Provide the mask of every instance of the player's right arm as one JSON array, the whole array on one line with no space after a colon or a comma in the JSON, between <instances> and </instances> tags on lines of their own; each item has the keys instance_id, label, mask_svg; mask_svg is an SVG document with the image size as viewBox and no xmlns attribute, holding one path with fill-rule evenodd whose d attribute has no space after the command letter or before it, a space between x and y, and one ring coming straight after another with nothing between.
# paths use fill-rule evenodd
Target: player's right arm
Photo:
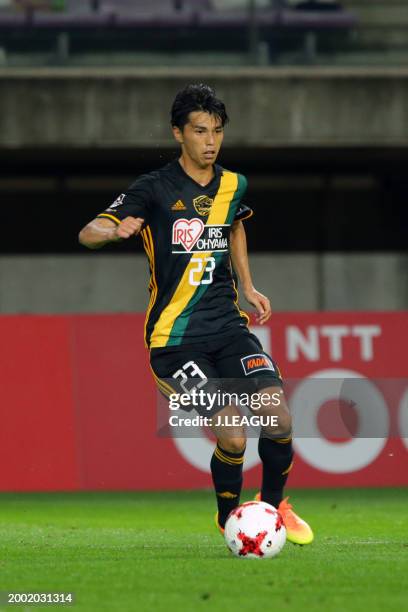
<instances>
[{"instance_id":1,"label":"player's right arm","mask_svg":"<svg viewBox=\"0 0 408 612\"><path fill-rule=\"evenodd\" d=\"M144 223L148 224L153 200L153 186L154 180L151 175L142 175L132 184L126 192L119 195L113 203L82 229L79 235L79 243L90 249L98 249L111 242L119 242L139 234Z\"/></svg>"},{"instance_id":2,"label":"player's right arm","mask_svg":"<svg viewBox=\"0 0 408 612\"><path fill-rule=\"evenodd\" d=\"M96 218L85 226L79 234L79 242L84 246L90 249L98 249L112 242L119 242L132 236L137 236L141 230L144 222L144 218L128 216L117 224L113 220L106 218Z\"/></svg>"}]
</instances>

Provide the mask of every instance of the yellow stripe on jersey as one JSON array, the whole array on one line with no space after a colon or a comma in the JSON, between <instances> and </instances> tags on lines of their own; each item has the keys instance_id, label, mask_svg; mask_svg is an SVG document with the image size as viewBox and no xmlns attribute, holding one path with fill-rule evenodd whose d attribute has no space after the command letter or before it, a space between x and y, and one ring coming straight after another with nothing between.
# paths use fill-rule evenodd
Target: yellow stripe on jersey
<instances>
[{"instance_id":1,"label":"yellow stripe on jersey","mask_svg":"<svg viewBox=\"0 0 408 612\"><path fill-rule=\"evenodd\" d=\"M102 213L98 215L97 218L107 218L114 221L118 226L121 222L122 221L113 215L106 213Z\"/></svg>"},{"instance_id":2,"label":"yellow stripe on jersey","mask_svg":"<svg viewBox=\"0 0 408 612\"><path fill-rule=\"evenodd\" d=\"M156 380L156 384L159 391L168 399L170 399L170 397L172 394L161 384L159 380Z\"/></svg>"},{"instance_id":3,"label":"yellow stripe on jersey","mask_svg":"<svg viewBox=\"0 0 408 612\"><path fill-rule=\"evenodd\" d=\"M234 301L234 303L238 311L241 316L247 319L247 324L249 323L250 319L249 315L244 311L239 308L239 304L238 303L239 297L237 287L235 282L233 278L233 287L236 294L236 298Z\"/></svg>"},{"instance_id":4,"label":"yellow stripe on jersey","mask_svg":"<svg viewBox=\"0 0 408 612\"><path fill-rule=\"evenodd\" d=\"M158 288L157 283L155 272L155 268L154 245L150 228L149 226L141 232L145 250L149 260L151 271L151 275L149 284L149 288L151 291L150 299L146 314L144 328L144 338L145 346L148 347L147 338L147 326L150 313L155 303L157 296L158 292Z\"/></svg>"},{"instance_id":5,"label":"yellow stripe on jersey","mask_svg":"<svg viewBox=\"0 0 408 612\"><path fill-rule=\"evenodd\" d=\"M205 271L205 259L211 256L212 252L201 252L192 254L180 281L168 305L162 312L155 326L151 336L150 343L151 348L166 346L169 337L174 323L177 318L184 310L194 295L199 285L192 285L188 282L191 269L197 269L197 260L202 259L201 272L195 272L195 278L196 282L200 282ZM220 186L215 198L209 215L207 219L207 225L221 225L225 223L230 209L230 205L238 186L238 175L235 173L224 171L220 182ZM194 257L194 263L190 260Z\"/></svg>"},{"instance_id":6,"label":"yellow stripe on jersey","mask_svg":"<svg viewBox=\"0 0 408 612\"><path fill-rule=\"evenodd\" d=\"M172 394L177 394L177 391L172 387L164 380L159 378L155 373L151 366L150 367L151 371L156 382L159 388L168 396Z\"/></svg>"},{"instance_id":7,"label":"yellow stripe on jersey","mask_svg":"<svg viewBox=\"0 0 408 612\"><path fill-rule=\"evenodd\" d=\"M150 269L150 276L149 283L148 287L149 291L152 291L154 282L152 273L153 269L153 257L150 245L148 241L146 230L142 230L141 235L143 242L144 249L148 258ZM151 298L151 293L150 295L150 300Z\"/></svg>"},{"instance_id":8,"label":"yellow stripe on jersey","mask_svg":"<svg viewBox=\"0 0 408 612\"><path fill-rule=\"evenodd\" d=\"M156 384L159 391L168 399L170 399L170 397L172 394L162 386L160 382L156 380Z\"/></svg>"}]
</instances>

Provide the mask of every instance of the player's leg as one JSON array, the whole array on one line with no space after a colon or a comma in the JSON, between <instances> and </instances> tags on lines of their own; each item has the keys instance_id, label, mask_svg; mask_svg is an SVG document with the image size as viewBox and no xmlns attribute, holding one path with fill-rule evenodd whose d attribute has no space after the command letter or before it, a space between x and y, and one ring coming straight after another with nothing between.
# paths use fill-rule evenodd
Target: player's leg
<instances>
[{"instance_id":1,"label":"player's leg","mask_svg":"<svg viewBox=\"0 0 408 612\"><path fill-rule=\"evenodd\" d=\"M292 427L291 417L281 385L266 386L267 377L264 383L259 382L258 394L262 396L262 404L253 413L260 417L263 424L258 444L258 451L263 465L262 476L261 499L277 508L283 499L284 488L293 464Z\"/></svg>"},{"instance_id":2,"label":"player's leg","mask_svg":"<svg viewBox=\"0 0 408 612\"><path fill-rule=\"evenodd\" d=\"M217 502L217 525L223 530L227 517L232 510L239 505L243 479L243 466L246 441L245 431L242 426L231 425L233 416L239 416L238 410L233 406L227 406L212 416L212 430L217 439L217 444L211 460L211 471Z\"/></svg>"},{"instance_id":3,"label":"player's leg","mask_svg":"<svg viewBox=\"0 0 408 612\"><path fill-rule=\"evenodd\" d=\"M279 370L272 360L264 351L257 338L253 335L247 332L238 335L236 339L223 350L217 366L224 378L228 378L228 384L239 390L252 393L258 391L262 396L262 401L256 402L257 409L252 412L262 417L264 422L270 419L270 426L263 427L259 443L259 452L263 467L263 478L261 494L263 500L277 507L283 498L283 488L286 482L292 464L293 454L291 435L291 418L282 388L282 381Z\"/></svg>"},{"instance_id":4,"label":"player's leg","mask_svg":"<svg viewBox=\"0 0 408 612\"><path fill-rule=\"evenodd\" d=\"M238 387L243 379L255 387L256 392L264 394L266 400L255 413L261 416L270 417L270 425L263 427L259 441L259 453L262 463L263 472L261 493L259 497L264 501L278 507L284 517L289 540L298 543L306 544L313 540L313 533L309 526L296 515L289 504L283 498L285 485L293 463L293 453L291 427L291 416L282 389L282 381L278 367L264 351L258 339L253 334L243 333L232 343L228 346L220 357L217 366L222 376L232 379L240 379ZM278 417L273 421L271 417Z\"/></svg>"},{"instance_id":5,"label":"player's leg","mask_svg":"<svg viewBox=\"0 0 408 612\"><path fill-rule=\"evenodd\" d=\"M307 544L313 542L313 533L309 525L294 512L292 507L284 497L284 488L293 464L293 454L291 426L291 419L286 401L281 387L275 385L267 386L267 378L257 380L259 392L266 399L265 403L256 411L266 424L262 427L258 445L259 454L262 461L262 484L259 499L271 504L280 510L286 528L288 540L298 544ZM275 421L272 417L277 417Z\"/></svg>"},{"instance_id":6,"label":"player's leg","mask_svg":"<svg viewBox=\"0 0 408 612\"><path fill-rule=\"evenodd\" d=\"M212 477L217 501L219 526L223 528L229 512L239 504L242 482L242 475L245 446L246 442L243 428L234 427L229 425L232 416L238 414L235 407L215 407L210 411L200 405L195 408L201 416L212 418L213 424L212 429L217 440L216 446L210 464ZM150 354L150 361L153 374L159 391L168 397L172 393L185 393L193 386L199 384L202 391L213 392L217 390L213 385L218 378L218 374L205 351L199 348L195 349L180 347L153 349Z\"/></svg>"}]
</instances>

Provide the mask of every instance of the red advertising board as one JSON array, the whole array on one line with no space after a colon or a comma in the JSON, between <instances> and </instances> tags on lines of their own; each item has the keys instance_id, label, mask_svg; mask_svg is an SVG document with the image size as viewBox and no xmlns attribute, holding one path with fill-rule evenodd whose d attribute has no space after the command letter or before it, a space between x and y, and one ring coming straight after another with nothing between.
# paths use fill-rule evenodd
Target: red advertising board
<instances>
[{"instance_id":1,"label":"red advertising board","mask_svg":"<svg viewBox=\"0 0 408 612\"><path fill-rule=\"evenodd\" d=\"M0 316L0 377L2 424L0 438L0 491L105 489L109 490L198 488L211 486L209 464L213 443L203 432L200 438L159 437L156 432L156 391L149 368L147 351L143 345L143 314L129 315L19 316ZM308 487L408 485L408 383L408 362L404 354L408 338L408 313L291 313L274 315L266 326L253 328L279 365L285 378L294 381L288 398L295 410L301 408L304 385L309 378L348 376L370 379L371 390L385 407L390 425L390 436L333 440L322 435L318 439L300 438L296 440L296 459L289 485ZM260 479L260 466L256 451L256 440L249 440L247 451L245 485L257 487ZM399 379L396 384L386 387L390 379Z\"/></svg>"}]
</instances>

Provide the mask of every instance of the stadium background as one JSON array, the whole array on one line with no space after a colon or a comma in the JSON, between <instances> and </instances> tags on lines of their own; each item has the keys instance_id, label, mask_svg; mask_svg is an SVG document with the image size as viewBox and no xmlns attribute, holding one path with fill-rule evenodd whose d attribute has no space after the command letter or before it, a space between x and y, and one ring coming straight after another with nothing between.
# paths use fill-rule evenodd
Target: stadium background
<instances>
[{"instance_id":1,"label":"stadium background","mask_svg":"<svg viewBox=\"0 0 408 612\"><path fill-rule=\"evenodd\" d=\"M233 612L276 607L285 612L389 611L406 609L407 531L408 358L407 190L408 130L408 3L402 0L0 0L0 410L0 611L7 611L7 593L74 592L75 608L84 612L202 610ZM271 562L249 563L231 557L213 522L215 502L207 467L212 445L207 438L165 438L156 434L156 397L142 340L144 311L147 304L147 264L137 238L95 253L79 246L77 236L80 228L115 199L139 173L154 169L177 155L169 128L169 108L176 92L189 81L211 83L226 103L231 118L220 162L249 177L248 201L256 215L246 223L254 285L272 299L273 317L266 327L254 329L282 368L293 410L303 409L308 376L363 376L389 424L389 436L364 436L357 404L332 431L335 402L320 396L317 417L307 424L318 428L318 437L296 438L296 460L287 491L297 513L312 525L316 538L311 546L288 546ZM249 440L242 502L253 498L260 482L255 440ZM15 610L29 609L22 598Z\"/></svg>"},{"instance_id":2,"label":"stadium background","mask_svg":"<svg viewBox=\"0 0 408 612\"><path fill-rule=\"evenodd\" d=\"M211 444L185 444L155 436L155 394L142 341L143 313L147 303L147 265L138 239L98 252L87 252L76 242L79 229L116 198L138 174L156 168L177 155L170 135L168 112L175 93L187 82L209 82L226 103L231 118L220 163L249 177L248 201L256 216L246 223L255 286L271 298L274 314L269 327L258 332L287 377L299 378L341 368L369 377L402 378L408 374L404 349L408 334L407 218L408 96L408 60L407 8L403 2L363 1L300 3L220 1L214 2L67 2L1 2L0 11L0 190L2 202L0 276L1 378L3 427L1 490L164 489L211 486L207 467ZM328 469L325 455L311 462L299 449L291 483L298 486L406 485L407 396L403 389L390 403L395 434L370 451L371 440L354 450L356 461L341 469L351 441L329 441L336 454L343 443L337 467ZM255 459L247 471L246 485L255 486L260 472ZM148 453L154 457L148 475L141 470L140 462ZM370 349L363 352L364 333ZM22 449L17 458L12 455L15 447Z\"/></svg>"}]
</instances>

